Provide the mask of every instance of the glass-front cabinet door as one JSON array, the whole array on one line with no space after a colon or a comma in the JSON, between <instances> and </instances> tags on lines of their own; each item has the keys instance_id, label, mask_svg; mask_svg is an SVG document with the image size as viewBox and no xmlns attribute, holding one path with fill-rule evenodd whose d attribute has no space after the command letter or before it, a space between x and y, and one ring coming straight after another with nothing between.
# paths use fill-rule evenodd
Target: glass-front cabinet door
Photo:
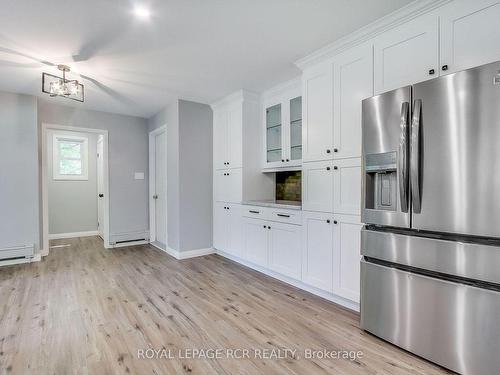
<instances>
[{"instance_id":1,"label":"glass-front cabinet door","mask_svg":"<svg viewBox=\"0 0 500 375\"><path fill-rule=\"evenodd\" d=\"M264 96L263 101L263 129L265 137L263 151L264 155L263 160L263 170L276 170L285 169L290 170L294 168L299 169L302 163L302 103L301 90L300 86L296 86L291 89L279 92L275 95Z\"/></svg>"},{"instance_id":2,"label":"glass-front cabinet door","mask_svg":"<svg viewBox=\"0 0 500 375\"><path fill-rule=\"evenodd\" d=\"M301 96L289 100L290 136L290 160L302 160L302 98Z\"/></svg>"},{"instance_id":3,"label":"glass-front cabinet door","mask_svg":"<svg viewBox=\"0 0 500 375\"><path fill-rule=\"evenodd\" d=\"M282 136L283 132L282 119L282 104L277 104L270 107L266 108L266 159L267 163L281 162L283 158Z\"/></svg>"}]
</instances>

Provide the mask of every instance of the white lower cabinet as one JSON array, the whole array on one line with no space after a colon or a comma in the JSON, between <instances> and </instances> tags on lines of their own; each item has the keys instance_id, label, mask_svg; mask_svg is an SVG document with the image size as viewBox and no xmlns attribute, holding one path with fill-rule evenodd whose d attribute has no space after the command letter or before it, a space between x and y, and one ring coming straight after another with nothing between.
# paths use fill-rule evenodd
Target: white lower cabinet
<instances>
[{"instance_id":1,"label":"white lower cabinet","mask_svg":"<svg viewBox=\"0 0 500 375\"><path fill-rule=\"evenodd\" d=\"M268 266L268 239L269 231L266 221L254 218L244 217L243 220L243 237L244 259L259 266L266 267Z\"/></svg>"},{"instance_id":2,"label":"white lower cabinet","mask_svg":"<svg viewBox=\"0 0 500 375\"><path fill-rule=\"evenodd\" d=\"M349 215L328 214L312 212L303 212L303 241L302 250L303 254L302 281L319 289L330 292L354 302L359 302L360 284L360 234L361 224L359 216Z\"/></svg>"},{"instance_id":3,"label":"white lower cabinet","mask_svg":"<svg viewBox=\"0 0 500 375\"><path fill-rule=\"evenodd\" d=\"M244 258L250 262L262 267L266 267L273 271L292 278L300 279L301 275L301 225L289 224L270 221L249 217L243 217L243 230Z\"/></svg>"},{"instance_id":4,"label":"white lower cabinet","mask_svg":"<svg viewBox=\"0 0 500 375\"><path fill-rule=\"evenodd\" d=\"M333 236L333 248L334 252L333 261L334 266L333 281L333 293L340 296L355 302L359 302L360 292L360 261L361 257L360 250L360 231L362 226L359 216L349 215L334 215Z\"/></svg>"},{"instance_id":5,"label":"white lower cabinet","mask_svg":"<svg viewBox=\"0 0 500 375\"><path fill-rule=\"evenodd\" d=\"M307 284L326 291L331 292L333 287L333 223L332 214L328 214L312 212L303 212L303 219L302 264L302 281Z\"/></svg>"},{"instance_id":6,"label":"white lower cabinet","mask_svg":"<svg viewBox=\"0 0 500 375\"><path fill-rule=\"evenodd\" d=\"M214 207L213 240L213 244L214 248L234 256L241 257L243 253L242 234L242 225L241 206L225 202L216 202Z\"/></svg>"},{"instance_id":7,"label":"white lower cabinet","mask_svg":"<svg viewBox=\"0 0 500 375\"><path fill-rule=\"evenodd\" d=\"M301 235L302 229L300 225L287 224L272 222L268 222L269 232L269 268L274 271L289 277L297 279L300 279L301 275Z\"/></svg>"}]
</instances>

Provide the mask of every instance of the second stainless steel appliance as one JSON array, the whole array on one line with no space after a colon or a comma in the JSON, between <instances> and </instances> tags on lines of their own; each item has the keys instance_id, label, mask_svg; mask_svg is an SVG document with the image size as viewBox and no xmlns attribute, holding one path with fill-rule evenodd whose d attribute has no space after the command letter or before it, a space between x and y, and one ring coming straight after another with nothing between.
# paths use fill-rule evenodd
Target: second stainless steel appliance
<instances>
[{"instance_id":1,"label":"second stainless steel appliance","mask_svg":"<svg viewBox=\"0 0 500 375\"><path fill-rule=\"evenodd\" d=\"M362 256L361 324L364 329L429 360L463 374L500 374L500 358L497 354L500 340L500 63L493 63L399 89L363 101L363 189L362 218L365 225L362 231Z\"/></svg>"}]
</instances>

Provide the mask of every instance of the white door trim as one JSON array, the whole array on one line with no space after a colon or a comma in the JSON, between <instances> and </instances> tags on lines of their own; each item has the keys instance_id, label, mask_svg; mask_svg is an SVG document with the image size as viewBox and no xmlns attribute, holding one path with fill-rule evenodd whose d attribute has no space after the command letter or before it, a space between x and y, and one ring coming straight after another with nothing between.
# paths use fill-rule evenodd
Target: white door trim
<instances>
[{"instance_id":1,"label":"white door trim","mask_svg":"<svg viewBox=\"0 0 500 375\"><path fill-rule=\"evenodd\" d=\"M155 193L156 177L155 170L156 142L155 137L160 134L164 132L165 134L165 147L167 147L167 126L166 124L150 132L149 133L149 230L150 242L152 243L156 241L155 204L153 197ZM165 244L167 247L168 241L168 231L166 231L167 235L167 244ZM165 171L165 176L167 176L167 171ZM164 155L167 155L166 151ZM167 166L167 163L164 164Z\"/></svg>"},{"instance_id":2,"label":"white door trim","mask_svg":"<svg viewBox=\"0 0 500 375\"><path fill-rule=\"evenodd\" d=\"M42 153L41 157L42 163L41 167L42 187L42 242L43 246L41 250L41 255L45 256L49 254L49 239L48 208L48 179L47 136L48 130L59 130L94 133L103 135L103 173L104 181L103 180L104 189L104 248L111 248L109 241L109 179L108 156L108 130L58 125L56 124L42 123L41 143L42 147Z\"/></svg>"}]
</instances>

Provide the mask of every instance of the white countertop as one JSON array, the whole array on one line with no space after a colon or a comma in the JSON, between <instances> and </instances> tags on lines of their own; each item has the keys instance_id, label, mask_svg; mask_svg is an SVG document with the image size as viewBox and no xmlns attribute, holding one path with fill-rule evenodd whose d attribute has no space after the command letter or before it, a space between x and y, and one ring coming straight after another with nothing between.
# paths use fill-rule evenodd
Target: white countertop
<instances>
[{"instance_id":1,"label":"white countertop","mask_svg":"<svg viewBox=\"0 0 500 375\"><path fill-rule=\"evenodd\" d=\"M278 200L279 201L273 200L252 200L248 201L243 201L242 204L245 205L257 206L266 207L270 207L286 209L297 210L301 210L302 208L301 202L292 201Z\"/></svg>"}]
</instances>

